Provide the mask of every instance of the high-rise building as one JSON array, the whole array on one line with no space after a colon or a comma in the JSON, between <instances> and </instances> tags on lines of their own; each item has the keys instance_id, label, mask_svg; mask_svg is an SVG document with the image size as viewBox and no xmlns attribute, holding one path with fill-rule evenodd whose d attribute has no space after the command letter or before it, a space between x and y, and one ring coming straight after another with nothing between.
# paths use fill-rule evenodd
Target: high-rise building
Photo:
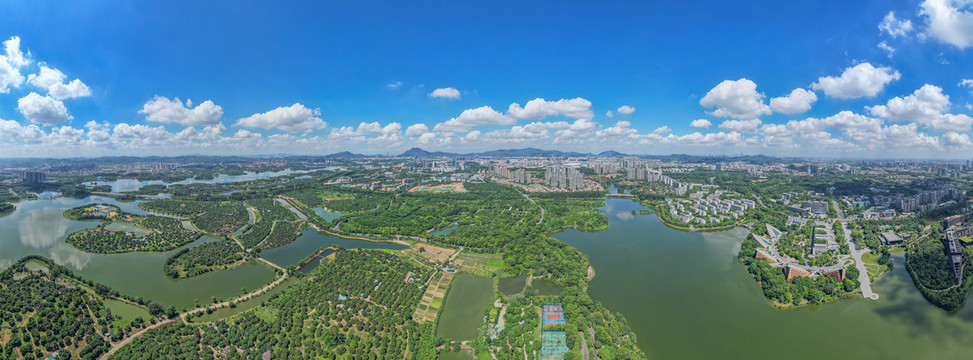
<instances>
[{"instance_id":1,"label":"high-rise building","mask_svg":"<svg viewBox=\"0 0 973 360\"><path fill-rule=\"evenodd\" d=\"M30 183L43 182L47 181L47 177L46 173L34 171L22 170L20 173L20 178L21 182Z\"/></svg>"},{"instance_id":2,"label":"high-rise building","mask_svg":"<svg viewBox=\"0 0 973 360\"><path fill-rule=\"evenodd\" d=\"M583 179L583 175L579 170L572 168L568 168L561 166L557 166L553 167L548 167L545 172L545 183L552 187L563 189L576 190L584 188Z\"/></svg>"}]
</instances>

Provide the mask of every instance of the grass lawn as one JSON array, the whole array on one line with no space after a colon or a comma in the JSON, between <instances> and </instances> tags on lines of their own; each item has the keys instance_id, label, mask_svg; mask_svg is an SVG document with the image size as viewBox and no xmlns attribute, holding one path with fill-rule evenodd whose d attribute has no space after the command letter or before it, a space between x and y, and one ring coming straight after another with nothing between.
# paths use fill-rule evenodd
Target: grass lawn
<instances>
[{"instance_id":1,"label":"grass lawn","mask_svg":"<svg viewBox=\"0 0 973 360\"><path fill-rule=\"evenodd\" d=\"M889 265L878 265L878 260L881 256L870 252L862 255L862 259L868 274L870 281L874 281L881 275L888 271L889 271Z\"/></svg>"}]
</instances>

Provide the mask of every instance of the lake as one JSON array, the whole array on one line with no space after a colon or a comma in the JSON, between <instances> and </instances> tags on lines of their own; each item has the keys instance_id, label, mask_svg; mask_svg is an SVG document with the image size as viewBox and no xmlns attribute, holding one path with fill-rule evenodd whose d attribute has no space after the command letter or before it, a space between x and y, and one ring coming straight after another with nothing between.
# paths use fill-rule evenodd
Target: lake
<instances>
[{"instance_id":1,"label":"lake","mask_svg":"<svg viewBox=\"0 0 973 360\"><path fill-rule=\"evenodd\" d=\"M264 250L260 252L260 257L286 268L289 266L296 265L308 256L320 249L323 246L335 246L339 245L347 249L359 248L370 249L386 249L399 250L408 248L407 246L389 242L376 242L363 240L347 239L321 233L308 226L296 240L286 245L272 249Z\"/></svg>"},{"instance_id":2,"label":"lake","mask_svg":"<svg viewBox=\"0 0 973 360\"><path fill-rule=\"evenodd\" d=\"M454 224L450 226L445 228L432 231L432 234L445 236L449 234L452 231L458 228L458 224Z\"/></svg>"},{"instance_id":3,"label":"lake","mask_svg":"<svg viewBox=\"0 0 973 360\"><path fill-rule=\"evenodd\" d=\"M437 335L454 340L472 340L479 335L479 329L483 321L485 308L494 302L493 284L491 279L466 273L460 273L452 280L449 291L445 299L445 303L438 321Z\"/></svg>"},{"instance_id":4,"label":"lake","mask_svg":"<svg viewBox=\"0 0 973 360\"><path fill-rule=\"evenodd\" d=\"M256 289L273 280L275 274L263 264L250 263L230 270L214 272L193 278L173 280L163 274L162 269L166 260L175 250L165 253L151 253L137 252L107 255L85 253L64 242L66 234L100 225L101 221L75 221L64 218L62 214L67 209L91 203L108 203L137 214L137 203L122 203L107 197L91 197L82 199L60 198L25 201L15 204L18 210L11 214L0 218L0 269L5 269L25 255L38 255L47 257L88 279L105 284L123 294L151 299L165 306L172 305L179 309L192 307L194 298L206 303L213 296L223 298L239 294L241 287ZM203 237L186 247L196 246L213 238Z\"/></svg>"},{"instance_id":5,"label":"lake","mask_svg":"<svg viewBox=\"0 0 973 360\"><path fill-rule=\"evenodd\" d=\"M329 222L346 215L342 213L333 213L323 209L324 208L313 208L312 210L316 215Z\"/></svg>"},{"instance_id":6,"label":"lake","mask_svg":"<svg viewBox=\"0 0 973 360\"><path fill-rule=\"evenodd\" d=\"M537 295L548 296L555 296L560 295L564 288L557 286L555 282L549 279L535 279L531 281L531 285Z\"/></svg>"},{"instance_id":7,"label":"lake","mask_svg":"<svg viewBox=\"0 0 973 360\"><path fill-rule=\"evenodd\" d=\"M586 253L598 275L590 282L588 293L611 310L622 313L637 336L640 347L652 359L755 359L778 358L800 359L845 358L871 359L894 358L932 359L967 358L973 350L973 308L965 307L952 315L928 303L915 288L907 272L901 254L894 257L895 269L878 280L872 287L881 297L878 301L866 300L859 296L824 305L781 311L767 303L759 287L735 257L747 232L742 229L710 233L683 232L666 227L655 215L633 215L632 211L644 208L630 200L607 200L603 210L609 218L609 229L595 233L567 230L554 236Z\"/></svg>"},{"instance_id":8,"label":"lake","mask_svg":"<svg viewBox=\"0 0 973 360\"><path fill-rule=\"evenodd\" d=\"M498 287L501 293L508 296L514 295L524 291L528 275L524 273L514 277L507 277L499 279Z\"/></svg>"}]
</instances>

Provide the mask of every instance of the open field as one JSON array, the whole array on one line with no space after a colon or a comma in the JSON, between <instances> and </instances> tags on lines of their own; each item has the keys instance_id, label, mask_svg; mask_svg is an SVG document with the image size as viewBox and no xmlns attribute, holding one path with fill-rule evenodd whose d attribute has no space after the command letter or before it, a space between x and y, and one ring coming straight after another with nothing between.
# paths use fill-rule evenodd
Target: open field
<instances>
[{"instance_id":1,"label":"open field","mask_svg":"<svg viewBox=\"0 0 973 360\"><path fill-rule=\"evenodd\" d=\"M462 182L456 182L454 183L438 185L420 185L412 188L407 191L412 192L467 192Z\"/></svg>"},{"instance_id":2,"label":"open field","mask_svg":"<svg viewBox=\"0 0 973 360\"><path fill-rule=\"evenodd\" d=\"M430 261L440 263L446 262L457 250L437 246L421 242L416 242L409 250Z\"/></svg>"},{"instance_id":3,"label":"open field","mask_svg":"<svg viewBox=\"0 0 973 360\"><path fill-rule=\"evenodd\" d=\"M499 254L480 254L466 253L464 252L456 257L454 261L454 266L457 271L462 271L472 273L481 276L490 277L492 273L498 270L502 267L503 261Z\"/></svg>"}]
</instances>

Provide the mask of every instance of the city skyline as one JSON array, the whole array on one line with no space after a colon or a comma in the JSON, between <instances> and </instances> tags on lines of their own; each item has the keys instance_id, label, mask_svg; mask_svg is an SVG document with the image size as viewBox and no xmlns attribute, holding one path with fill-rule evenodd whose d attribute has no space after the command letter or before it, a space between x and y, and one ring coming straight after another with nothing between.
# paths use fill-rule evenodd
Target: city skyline
<instances>
[{"instance_id":1,"label":"city skyline","mask_svg":"<svg viewBox=\"0 0 973 360\"><path fill-rule=\"evenodd\" d=\"M872 4L775 4L566 4L557 8L534 3L480 5L439 3L402 5L248 4L235 9L189 3L139 4L57 4L46 2L0 4L0 12L12 15L0 27L0 157L64 157L118 155L188 155L330 154L345 151L367 154L397 154L411 148L460 153L528 147L594 153L611 150L638 155L688 154L701 155L761 154L779 157L969 159L973 106L973 77L969 52L973 44L973 11L961 1L927 0Z\"/></svg>"}]
</instances>

